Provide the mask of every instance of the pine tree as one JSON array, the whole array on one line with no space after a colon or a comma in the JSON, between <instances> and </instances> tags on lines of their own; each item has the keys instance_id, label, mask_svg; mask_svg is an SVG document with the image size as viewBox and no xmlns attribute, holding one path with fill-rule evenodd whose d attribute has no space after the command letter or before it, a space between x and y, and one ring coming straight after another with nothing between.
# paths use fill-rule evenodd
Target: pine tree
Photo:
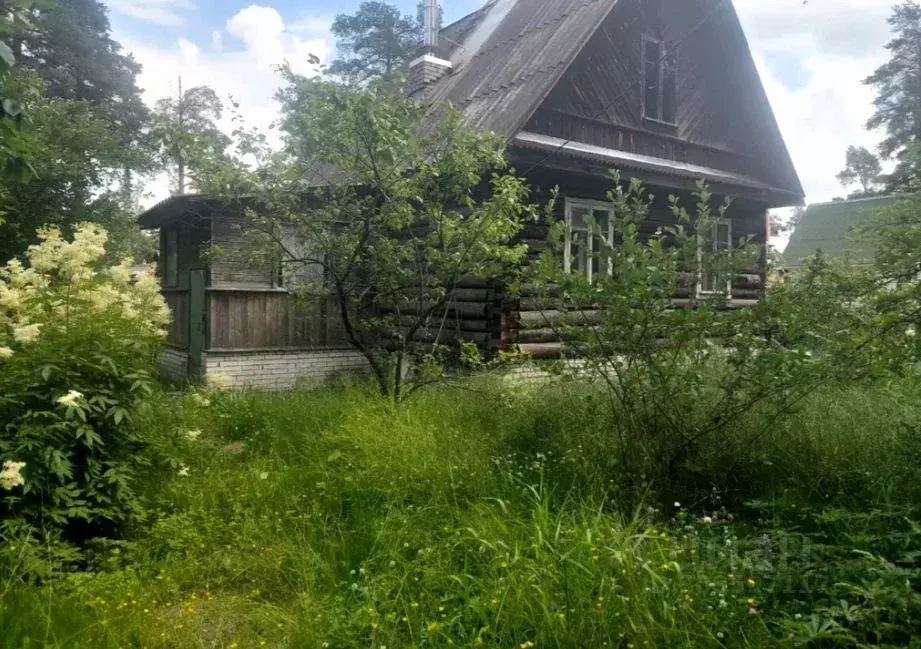
<instances>
[{"instance_id":1,"label":"pine tree","mask_svg":"<svg viewBox=\"0 0 921 649\"><path fill-rule=\"evenodd\" d=\"M864 147L849 146L846 152L846 167L836 176L843 187L848 188L856 184L860 186L862 195L868 195L877 190L882 170L878 157Z\"/></svg>"},{"instance_id":2,"label":"pine tree","mask_svg":"<svg viewBox=\"0 0 921 649\"><path fill-rule=\"evenodd\" d=\"M152 119L151 138L160 152L161 162L170 169L175 181L172 193L185 194L188 186L187 177L188 166L204 156L222 155L230 140L217 126L217 121L221 119L224 107L214 90L206 86L199 86L184 91L180 77L177 96L159 99L155 106Z\"/></svg>"},{"instance_id":3,"label":"pine tree","mask_svg":"<svg viewBox=\"0 0 921 649\"><path fill-rule=\"evenodd\" d=\"M908 189L914 182L914 165L915 148L921 144L921 8L915 0L908 0L895 7L888 21L893 31L893 39L886 45L891 58L864 81L876 89L875 112L867 124L868 129L885 128L886 136L878 149L884 158L894 158L897 164L893 173L886 178L888 190Z\"/></svg>"},{"instance_id":4,"label":"pine tree","mask_svg":"<svg viewBox=\"0 0 921 649\"><path fill-rule=\"evenodd\" d=\"M142 68L131 56L123 53L120 44L113 39L105 6L98 0L48 0L38 4L34 13L33 28L22 32L15 38L13 48L20 66L37 72L44 82L48 97L89 101L106 108L127 142L134 141L149 116L135 79Z\"/></svg>"},{"instance_id":5,"label":"pine tree","mask_svg":"<svg viewBox=\"0 0 921 649\"><path fill-rule=\"evenodd\" d=\"M389 79L409 63L422 41L420 20L400 13L399 9L384 2L373 0L361 3L357 12L353 15L339 14L334 20L332 29L340 55L330 66L330 72L347 80L362 82L377 78Z\"/></svg>"}]
</instances>

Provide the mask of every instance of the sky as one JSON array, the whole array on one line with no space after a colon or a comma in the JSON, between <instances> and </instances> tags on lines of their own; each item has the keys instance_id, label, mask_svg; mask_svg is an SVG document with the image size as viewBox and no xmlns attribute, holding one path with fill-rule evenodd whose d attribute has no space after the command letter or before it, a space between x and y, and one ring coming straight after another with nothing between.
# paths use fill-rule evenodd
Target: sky
<instances>
[{"instance_id":1,"label":"sky","mask_svg":"<svg viewBox=\"0 0 921 649\"><path fill-rule=\"evenodd\" d=\"M861 82L886 60L885 44L889 39L888 17L893 3L889 0L734 0L779 124L810 202L820 202L845 194L834 176L843 168L845 149L852 144L874 148L882 136L865 130L864 125L872 113L873 90ZM144 66L139 81L147 103L176 92L177 80L181 75L185 87L208 84L222 97L233 96L250 125L267 128L277 114L272 95L278 84L272 67L287 60L296 71L309 71L308 54L327 62L335 55L330 26L336 13L354 13L359 0L339 0L334 3L311 0L106 0L115 38ZM450 22L477 8L482 0L442 0L445 22ZM151 181L144 204L150 204L169 195L165 179ZM415 16L416 0L398 0L394 4Z\"/></svg>"}]
</instances>

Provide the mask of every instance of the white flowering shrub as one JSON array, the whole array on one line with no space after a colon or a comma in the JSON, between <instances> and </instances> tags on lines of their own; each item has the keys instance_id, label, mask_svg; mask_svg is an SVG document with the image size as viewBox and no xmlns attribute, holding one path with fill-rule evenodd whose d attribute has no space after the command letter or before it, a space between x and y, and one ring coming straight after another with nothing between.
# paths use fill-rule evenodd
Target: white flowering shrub
<instances>
[{"instance_id":1,"label":"white flowering shrub","mask_svg":"<svg viewBox=\"0 0 921 649\"><path fill-rule=\"evenodd\" d=\"M139 508L134 483L145 460L144 439L132 424L133 413L153 387L155 357L170 316L153 272L132 276L129 260L108 269L101 264L105 253L106 231L94 224L79 225L71 242L64 239L56 228L39 232L40 243L29 248L25 264L15 259L0 269L0 457L0 518L54 526L74 540L113 532Z\"/></svg>"}]
</instances>

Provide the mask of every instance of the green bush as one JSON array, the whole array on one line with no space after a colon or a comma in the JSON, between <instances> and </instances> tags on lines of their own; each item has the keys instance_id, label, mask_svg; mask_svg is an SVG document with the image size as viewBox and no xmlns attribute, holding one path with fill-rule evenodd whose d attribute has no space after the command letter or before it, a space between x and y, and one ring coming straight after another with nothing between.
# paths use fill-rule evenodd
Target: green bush
<instances>
[{"instance_id":1,"label":"green bush","mask_svg":"<svg viewBox=\"0 0 921 649\"><path fill-rule=\"evenodd\" d=\"M157 280L149 273L132 278L128 261L109 269L98 266L105 251L106 233L94 225L80 226L71 242L64 241L57 230L40 232L42 241L28 250L28 266L12 260L0 272L0 416L0 456L9 477L0 488L0 517L6 521L17 520L63 530L69 538L79 540L112 532L138 512L137 477L146 460L144 439L132 420L138 407L154 388L154 358L170 313L158 292Z\"/></svg>"}]
</instances>

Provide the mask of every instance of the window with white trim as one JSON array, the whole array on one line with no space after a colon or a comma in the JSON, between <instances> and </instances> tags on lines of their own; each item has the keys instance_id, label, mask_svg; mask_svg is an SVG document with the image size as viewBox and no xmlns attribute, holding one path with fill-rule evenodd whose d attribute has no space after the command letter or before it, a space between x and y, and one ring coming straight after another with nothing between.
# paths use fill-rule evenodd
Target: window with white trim
<instances>
[{"instance_id":1,"label":"window with white trim","mask_svg":"<svg viewBox=\"0 0 921 649\"><path fill-rule=\"evenodd\" d=\"M713 220L706 232L698 235L698 276L697 291L698 297L721 294L731 299L731 291L732 275L730 254L732 246L732 228L730 219L721 218Z\"/></svg>"},{"instance_id":2,"label":"window with white trim","mask_svg":"<svg viewBox=\"0 0 921 649\"><path fill-rule=\"evenodd\" d=\"M612 271L611 262L605 251L609 249L613 241L613 206L609 203L598 201L567 198L565 202L566 232L564 255L564 269L567 274L584 274L590 282L595 275L602 273L609 275Z\"/></svg>"}]
</instances>

